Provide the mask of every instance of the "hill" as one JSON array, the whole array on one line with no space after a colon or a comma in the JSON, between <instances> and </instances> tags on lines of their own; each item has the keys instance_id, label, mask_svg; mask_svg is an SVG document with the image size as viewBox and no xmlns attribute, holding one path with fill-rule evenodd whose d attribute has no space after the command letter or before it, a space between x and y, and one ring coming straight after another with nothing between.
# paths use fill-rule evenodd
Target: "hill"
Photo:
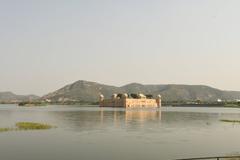
<instances>
[{"instance_id":1,"label":"hill","mask_svg":"<svg viewBox=\"0 0 240 160\"><path fill-rule=\"evenodd\" d=\"M42 97L44 99L49 99L53 101L75 101L94 102L98 101L98 97L100 93L106 97L110 97L114 93L138 93L151 94L156 95L161 94L164 101L193 101L197 100L206 101L217 101L217 99L227 100L231 100L240 99L240 92L234 91L225 91L202 85L179 85L173 84L161 85L145 85L137 83L133 83L120 87L113 86L80 80L80 81L75 82L64 87L54 92L48 94Z\"/></svg>"},{"instance_id":2,"label":"hill","mask_svg":"<svg viewBox=\"0 0 240 160\"><path fill-rule=\"evenodd\" d=\"M0 102L18 102L22 101L35 100L40 98L40 97L33 95L17 95L11 92L0 92Z\"/></svg>"}]
</instances>

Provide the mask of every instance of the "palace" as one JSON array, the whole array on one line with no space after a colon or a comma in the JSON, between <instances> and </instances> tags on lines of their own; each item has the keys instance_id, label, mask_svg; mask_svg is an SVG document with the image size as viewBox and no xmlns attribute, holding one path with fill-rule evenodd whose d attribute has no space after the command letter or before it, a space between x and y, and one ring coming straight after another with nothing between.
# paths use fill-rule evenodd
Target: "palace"
<instances>
[{"instance_id":1,"label":"palace","mask_svg":"<svg viewBox=\"0 0 240 160\"><path fill-rule=\"evenodd\" d=\"M111 98L112 99L104 99L104 97L102 94L100 95L99 104L100 107L114 107L131 108L154 108L161 107L161 97L159 94L155 99L152 95L134 94L128 94L124 93L126 94L113 94Z\"/></svg>"}]
</instances>

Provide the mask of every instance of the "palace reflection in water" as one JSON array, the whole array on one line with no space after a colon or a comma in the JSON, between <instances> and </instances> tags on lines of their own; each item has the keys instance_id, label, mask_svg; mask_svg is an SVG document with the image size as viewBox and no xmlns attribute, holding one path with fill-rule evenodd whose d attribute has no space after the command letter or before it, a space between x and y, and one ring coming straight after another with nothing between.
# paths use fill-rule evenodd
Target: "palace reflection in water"
<instances>
[{"instance_id":1,"label":"palace reflection in water","mask_svg":"<svg viewBox=\"0 0 240 160\"><path fill-rule=\"evenodd\" d=\"M160 109L131 109L109 108L95 108L91 109L87 108L89 109L78 111L79 110L71 111L56 111L48 112L44 113L46 118L45 119L47 122L52 121L52 123L62 127L66 129L81 131L90 130L103 130L107 128L113 127L117 129L118 128L124 128L128 130L135 129L140 129L144 126L150 126L156 124L160 125L161 119L161 113Z\"/></svg>"},{"instance_id":2,"label":"palace reflection in water","mask_svg":"<svg viewBox=\"0 0 240 160\"><path fill-rule=\"evenodd\" d=\"M115 126L119 126L124 121L126 126L131 125L132 122L135 127L137 126L135 125L141 126L145 125L143 124L149 121L160 121L161 119L161 111L157 109L128 109L121 111L120 111L116 109L112 111L108 112L107 112L103 109L101 109L100 112L100 118L101 124L103 124L110 119L112 119Z\"/></svg>"}]
</instances>

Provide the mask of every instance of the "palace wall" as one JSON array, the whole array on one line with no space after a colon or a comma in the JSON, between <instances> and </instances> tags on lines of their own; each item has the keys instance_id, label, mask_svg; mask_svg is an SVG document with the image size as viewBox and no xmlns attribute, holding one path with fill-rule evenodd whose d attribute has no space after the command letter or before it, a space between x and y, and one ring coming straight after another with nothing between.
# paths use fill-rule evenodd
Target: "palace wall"
<instances>
[{"instance_id":1,"label":"palace wall","mask_svg":"<svg viewBox=\"0 0 240 160\"><path fill-rule=\"evenodd\" d=\"M161 99L139 99L127 98L124 98L120 99L107 99L100 101L100 107L119 107L130 108L141 107L146 108L161 107Z\"/></svg>"}]
</instances>

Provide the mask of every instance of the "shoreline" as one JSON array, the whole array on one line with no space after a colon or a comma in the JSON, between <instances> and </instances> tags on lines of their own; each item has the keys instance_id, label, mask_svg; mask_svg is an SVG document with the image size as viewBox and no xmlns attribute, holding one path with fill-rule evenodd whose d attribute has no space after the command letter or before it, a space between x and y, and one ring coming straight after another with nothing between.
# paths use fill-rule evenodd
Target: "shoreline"
<instances>
[{"instance_id":1,"label":"shoreline","mask_svg":"<svg viewBox=\"0 0 240 160\"><path fill-rule=\"evenodd\" d=\"M225 105L226 104L163 104L162 107L171 107L176 108L181 107L190 108L188 107L199 108L240 108L240 106L238 106L234 104L233 105L229 104ZM98 104L94 104L88 103L90 104L83 103L85 104L77 103L48 103L44 103L44 105L40 104L29 103L29 106L28 104L24 105L20 105L17 103L0 103L0 105L9 105L9 104L18 106L19 107L33 107L31 108L40 107L44 107L54 105L62 105L71 106L75 105L84 106L99 106Z\"/></svg>"}]
</instances>

